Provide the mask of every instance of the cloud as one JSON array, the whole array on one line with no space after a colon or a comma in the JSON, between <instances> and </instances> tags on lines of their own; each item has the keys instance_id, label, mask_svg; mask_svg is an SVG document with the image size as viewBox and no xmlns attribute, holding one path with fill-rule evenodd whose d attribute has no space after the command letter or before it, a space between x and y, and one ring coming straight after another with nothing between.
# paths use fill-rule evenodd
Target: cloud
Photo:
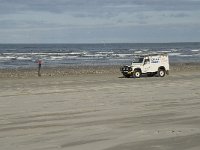
<instances>
[{"instance_id":1,"label":"cloud","mask_svg":"<svg viewBox=\"0 0 200 150\"><path fill-rule=\"evenodd\" d=\"M199 10L200 5L200 1L188 0L0 0L1 5L0 6L0 12L3 13L15 13L27 11L45 11L53 13L72 12L77 12L81 11L91 13L96 11L97 9L97 12L101 10L104 11L115 11L113 12L122 11L140 11L138 10L145 11L154 10L159 11L174 10L172 11L182 10L186 11L187 10Z\"/></svg>"},{"instance_id":2,"label":"cloud","mask_svg":"<svg viewBox=\"0 0 200 150\"><path fill-rule=\"evenodd\" d=\"M12 35L19 35L25 32L33 34L40 39L39 37L45 37L48 35L56 34L59 38L59 33L64 38L70 38L64 36L63 33L69 33L68 31L74 31L69 34L76 33L76 36L71 36L75 40L79 38L81 40L82 35L78 31L85 34L87 38L91 38L87 34L91 29L98 39L102 30L107 32L107 38L103 36L106 39L110 38L111 40L116 38L115 32L120 28L120 35L124 29L125 33L124 36L133 30L139 28L137 33L142 32L143 34L142 28L146 29L147 32L148 26L153 27L150 29L165 28L169 26L176 29L181 25L188 27L188 24L195 25L195 30L200 24L200 0L0 0L0 34L8 32L12 31ZM112 29L112 32L107 31ZM163 32L169 30L164 30Z\"/></svg>"},{"instance_id":3,"label":"cloud","mask_svg":"<svg viewBox=\"0 0 200 150\"><path fill-rule=\"evenodd\" d=\"M21 14L29 12L38 12L43 13L47 13L63 15L67 13L69 15L76 18L100 18L100 19L104 18L108 19L117 17L118 16L123 16L120 14L128 14L126 15L137 13L141 13L141 19L145 19L143 14L154 11L160 13L168 11L176 12L181 11L200 11L200 1L190 0L0 0L0 15L14 14ZM184 16L178 15L175 17L182 17Z\"/></svg>"},{"instance_id":4,"label":"cloud","mask_svg":"<svg viewBox=\"0 0 200 150\"><path fill-rule=\"evenodd\" d=\"M185 17L189 17L188 12L192 12L196 11L199 12L200 8L200 1L194 0L0 0L1 5L0 6L0 15L4 16L9 18L13 16L17 17L27 15L26 19L30 18L31 20L34 13L38 15L40 19L43 15L49 19L54 19L50 16L55 16L55 24L60 18L65 19L70 19L69 21L73 23L80 23L86 21L92 22L92 18L96 22L104 22L108 25L107 20L112 21L120 23L120 21L116 21L121 19L121 22L134 22L139 21L138 22L147 22L152 20L150 19L155 17L159 18L161 15L171 17L181 18ZM81 21L76 21L79 19ZM46 20L44 17L44 21ZM6 15L11 15L7 16Z\"/></svg>"},{"instance_id":5,"label":"cloud","mask_svg":"<svg viewBox=\"0 0 200 150\"><path fill-rule=\"evenodd\" d=\"M170 17L181 18L191 17L190 16L190 14L182 13L175 13L167 15Z\"/></svg>"}]
</instances>

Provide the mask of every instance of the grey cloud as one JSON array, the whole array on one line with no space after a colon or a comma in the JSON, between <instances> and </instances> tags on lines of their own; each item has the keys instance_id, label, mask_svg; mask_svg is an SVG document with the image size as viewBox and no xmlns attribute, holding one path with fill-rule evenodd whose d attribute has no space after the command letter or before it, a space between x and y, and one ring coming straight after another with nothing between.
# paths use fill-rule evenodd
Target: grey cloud
<instances>
[{"instance_id":1,"label":"grey cloud","mask_svg":"<svg viewBox=\"0 0 200 150\"><path fill-rule=\"evenodd\" d=\"M189 17L190 15L183 13L180 13L176 14L171 14L170 17L175 17L180 18Z\"/></svg>"},{"instance_id":2,"label":"grey cloud","mask_svg":"<svg viewBox=\"0 0 200 150\"><path fill-rule=\"evenodd\" d=\"M49 29L50 34L54 30L60 30L62 29L71 30L71 28L82 29L93 29L95 30L100 27L104 28L111 27L109 28L118 27L124 27L125 30L128 26L140 26L144 27L151 25L155 25L159 24L159 19L162 18L162 14L166 15L163 22L162 26L166 25L169 26L170 24L179 23L179 20L184 20L185 17L190 17L191 21L193 19L191 15L195 13L187 13L193 11L200 11L200 1L184 0L0 0L0 15L5 15L2 17L0 17L0 30L9 29L17 30L30 29L43 30L47 31ZM191 24L198 23L194 20ZM183 19L172 19L174 18L183 18ZM33 15L35 11L38 14ZM198 18L195 15L194 18ZM6 21L5 18L9 18ZM68 18L65 20L63 19Z\"/></svg>"},{"instance_id":3,"label":"grey cloud","mask_svg":"<svg viewBox=\"0 0 200 150\"><path fill-rule=\"evenodd\" d=\"M1 20L0 23L0 28L3 29L7 29L12 28L17 26L17 22L12 20Z\"/></svg>"},{"instance_id":4,"label":"grey cloud","mask_svg":"<svg viewBox=\"0 0 200 150\"><path fill-rule=\"evenodd\" d=\"M34 11L45 11L55 13L69 12L80 11L91 13L99 10L106 11L116 11L114 12L121 11L125 12L128 11L137 11L142 10L140 11L151 10L161 11L164 10L199 10L200 8L200 1L182 0L0 0L0 12L1 14L6 13L13 13L25 11L29 10ZM140 9L135 10L134 8L131 8L131 6L138 6L136 7ZM107 7L113 8L109 10ZM124 7L122 6L129 6L128 8Z\"/></svg>"},{"instance_id":5,"label":"grey cloud","mask_svg":"<svg viewBox=\"0 0 200 150\"><path fill-rule=\"evenodd\" d=\"M96 11L92 13L88 12L80 12L72 13L72 16L78 18L107 18L108 19L116 16L117 15L119 14L117 12L105 11L100 10L96 10Z\"/></svg>"},{"instance_id":6,"label":"grey cloud","mask_svg":"<svg viewBox=\"0 0 200 150\"><path fill-rule=\"evenodd\" d=\"M0 20L0 29L31 29L29 28L34 29L40 28L40 29L44 28L43 29L48 27L49 28L54 28L63 27L65 26L54 23L49 23L41 21L24 20L14 21L16 20L12 20L6 19L8 20Z\"/></svg>"},{"instance_id":7,"label":"grey cloud","mask_svg":"<svg viewBox=\"0 0 200 150\"><path fill-rule=\"evenodd\" d=\"M190 15L186 13L170 13L166 14L162 14L163 17L168 17L181 18L190 17Z\"/></svg>"}]
</instances>

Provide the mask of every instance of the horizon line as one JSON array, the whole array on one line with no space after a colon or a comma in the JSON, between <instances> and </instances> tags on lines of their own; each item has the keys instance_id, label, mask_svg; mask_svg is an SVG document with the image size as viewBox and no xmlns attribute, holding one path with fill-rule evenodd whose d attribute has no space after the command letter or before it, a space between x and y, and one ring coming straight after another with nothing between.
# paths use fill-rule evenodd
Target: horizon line
<instances>
[{"instance_id":1,"label":"horizon line","mask_svg":"<svg viewBox=\"0 0 200 150\"><path fill-rule=\"evenodd\" d=\"M101 42L97 43L97 42L92 43L94 42L90 43L89 42L87 43L86 42L80 43L82 42L78 43L48 43L50 42L44 43L13 43L15 42L11 43L0 43L0 44L4 45L3 44L169 44L184 43L200 43L200 40L199 42L195 41L194 42L188 41L186 42Z\"/></svg>"}]
</instances>

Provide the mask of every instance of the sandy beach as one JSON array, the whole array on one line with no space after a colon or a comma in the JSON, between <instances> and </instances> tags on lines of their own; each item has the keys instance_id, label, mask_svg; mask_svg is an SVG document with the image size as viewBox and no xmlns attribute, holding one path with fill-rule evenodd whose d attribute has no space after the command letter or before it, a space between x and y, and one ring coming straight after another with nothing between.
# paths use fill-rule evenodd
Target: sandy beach
<instances>
[{"instance_id":1,"label":"sandy beach","mask_svg":"<svg viewBox=\"0 0 200 150\"><path fill-rule=\"evenodd\" d=\"M5 150L55 150L59 149L72 150L200 150L200 64L171 64L170 75L163 78L157 77L143 77L139 79L129 78L123 78L119 71L119 66L107 66L78 68L74 67L68 68L42 68L42 77L37 77L37 68L33 69L0 70L0 149Z\"/></svg>"}]
</instances>

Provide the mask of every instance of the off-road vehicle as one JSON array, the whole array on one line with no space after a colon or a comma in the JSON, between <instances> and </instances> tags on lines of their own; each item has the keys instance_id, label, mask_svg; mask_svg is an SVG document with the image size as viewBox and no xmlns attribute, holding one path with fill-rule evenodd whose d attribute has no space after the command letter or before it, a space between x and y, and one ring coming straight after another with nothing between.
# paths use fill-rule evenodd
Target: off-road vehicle
<instances>
[{"instance_id":1,"label":"off-road vehicle","mask_svg":"<svg viewBox=\"0 0 200 150\"><path fill-rule=\"evenodd\" d=\"M169 74L169 61L168 54L164 53L162 54L151 54L139 55L135 55L131 65L130 66L126 65L120 68L121 73L126 77L128 78L131 77L140 78L142 74L147 74L147 76L154 76L156 75L164 78L165 74Z\"/></svg>"}]
</instances>

